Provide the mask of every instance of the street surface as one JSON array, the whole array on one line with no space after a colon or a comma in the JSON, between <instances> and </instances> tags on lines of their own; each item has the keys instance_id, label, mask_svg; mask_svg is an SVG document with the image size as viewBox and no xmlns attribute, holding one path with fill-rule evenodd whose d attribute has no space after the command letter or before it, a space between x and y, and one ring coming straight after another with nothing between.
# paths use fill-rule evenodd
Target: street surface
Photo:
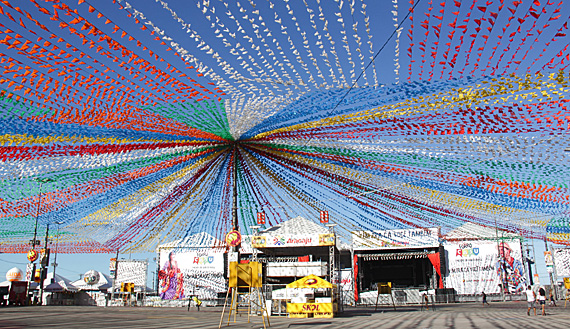
<instances>
[{"instance_id":1,"label":"street surface","mask_svg":"<svg viewBox=\"0 0 570 329\"><path fill-rule=\"evenodd\" d=\"M383 306L375 312L373 307L348 307L342 316L332 319L290 319L283 317L270 317L271 328L294 328L298 329L327 328L348 328L352 329L365 328L509 328L570 328L570 304L565 310L563 301L556 307L547 307L547 316L526 315L526 302L492 302L490 307L483 307L478 303L447 304L437 305L435 309L427 311L415 306L398 308L395 312L392 307ZM54 306L40 307L0 307L0 328L214 328L218 328L222 307L202 307L199 312L193 307L188 312L186 308L113 307L65 306ZM222 328L264 328L260 317L251 317L251 323L247 324L247 315L243 314L234 324L233 317L228 327L225 321Z\"/></svg>"}]
</instances>

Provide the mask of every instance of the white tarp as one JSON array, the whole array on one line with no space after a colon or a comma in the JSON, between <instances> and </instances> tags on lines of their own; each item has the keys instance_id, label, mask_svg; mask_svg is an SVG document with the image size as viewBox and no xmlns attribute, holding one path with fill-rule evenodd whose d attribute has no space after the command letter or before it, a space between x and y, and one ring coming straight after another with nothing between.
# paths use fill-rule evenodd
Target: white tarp
<instances>
[{"instance_id":1,"label":"white tarp","mask_svg":"<svg viewBox=\"0 0 570 329\"><path fill-rule=\"evenodd\" d=\"M514 293L519 292L524 290L525 281L524 266L522 262L520 243L519 240L510 240L498 243L490 240L475 240L471 241L445 244L444 248L446 253L448 273L446 280L446 288L455 288L457 294L481 294L481 292L490 293L500 293L501 275L501 267L504 272L504 280L508 286L509 292ZM499 261L499 251L503 256L503 260Z\"/></svg>"},{"instance_id":2,"label":"white tarp","mask_svg":"<svg viewBox=\"0 0 570 329\"><path fill-rule=\"evenodd\" d=\"M419 228L417 229L407 229L376 231L356 231L352 232L352 241L354 250L366 250L383 249L406 248L437 247L439 246L439 228Z\"/></svg>"},{"instance_id":3,"label":"white tarp","mask_svg":"<svg viewBox=\"0 0 570 329\"><path fill-rule=\"evenodd\" d=\"M556 273L558 277L570 277L570 249L566 248L554 248L554 261L556 269Z\"/></svg>"}]
</instances>

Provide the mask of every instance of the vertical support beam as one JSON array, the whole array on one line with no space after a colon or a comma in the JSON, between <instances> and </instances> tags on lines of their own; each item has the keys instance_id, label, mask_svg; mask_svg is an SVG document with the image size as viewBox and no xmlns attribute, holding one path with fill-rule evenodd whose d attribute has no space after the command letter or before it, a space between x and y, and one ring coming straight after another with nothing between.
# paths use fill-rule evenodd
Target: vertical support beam
<instances>
[{"instance_id":1,"label":"vertical support beam","mask_svg":"<svg viewBox=\"0 0 570 329\"><path fill-rule=\"evenodd\" d=\"M233 148L234 157L233 162L233 195L232 218L232 226L233 230L239 231L238 215L237 210L238 210L237 199L237 145L238 144L234 143ZM236 245L238 246L232 247L232 251L238 253L238 264L240 259L239 254L240 245Z\"/></svg>"}]
</instances>

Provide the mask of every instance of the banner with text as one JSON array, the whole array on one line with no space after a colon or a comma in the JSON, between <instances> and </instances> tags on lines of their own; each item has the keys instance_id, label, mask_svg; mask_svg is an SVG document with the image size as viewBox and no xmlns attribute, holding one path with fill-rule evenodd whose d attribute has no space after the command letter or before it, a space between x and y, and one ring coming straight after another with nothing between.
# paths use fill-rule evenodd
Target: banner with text
<instances>
[{"instance_id":1,"label":"banner with text","mask_svg":"<svg viewBox=\"0 0 570 329\"><path fill-rule=\"evenodd\" d=\"M335 237L333 233L327 234L314 234L292 235L278 235L274 236L266 235L254 236L252 239L252 243L253 247L258 248L290 247L320 246L330 246L335 245Z\"/></svg>"},{"instance_id":2,"label":"banner with text","mask_svg":"<svg viewBox=\"0 0 570 329\"><path fill-rule=\"evenodd\" d=\"M162 299L180 299L187 298L191 296L197 296L201 299L211 299L216 297L218 292L222 292L226 290L224 274L224 255L223 250L202 249L185 251L178 248L161 248L159 251L159 292Z\"/></svg>"},{"instance_id":3,"label":"banner with text","mask_svg":"<svg viewBox=\"0 0 570 329\"><path fill-rule=\"evenodd\" d=\"M439 228L427 228L423 229L420 228L416 229L404 229L396 230L374 231L352 231L352 241L354 250L367 250L382 249L405 248L439 247Z\"/></svg>"},{"instance_id":4,"label":"banner with text","mask_svg":"<svg viewBox=\"0 0 570 329\"><path fill-rule=\"evenodd\" d=\"M524 267L522 261L520 244L519 240L502 241L498 245L496 241L477 240L473 241L454 243L448 243L444 246L448 263L448 271L446 279L446 288L455 288L457 294L465 294L500 293L501 281L501 270L503 273L502 278L510 293L516 293L524 290L525 282Z\"/></svg>"}]
</instances>

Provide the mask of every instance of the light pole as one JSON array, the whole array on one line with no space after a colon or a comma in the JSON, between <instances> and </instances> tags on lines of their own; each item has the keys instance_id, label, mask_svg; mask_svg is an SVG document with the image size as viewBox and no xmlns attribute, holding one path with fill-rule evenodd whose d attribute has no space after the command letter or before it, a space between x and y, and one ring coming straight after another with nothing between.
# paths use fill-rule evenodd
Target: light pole
<instances>
[{"instance_id":1,"label":"light pole","mask_svg":"<svg viewBox=\"0 0 570 329\"><path fill-rule=\"evenodd\" d=\"M47 178L43 178L45 179L36 179L36 181L40 182L40 190L38 204L37 212L36 213L34 235L32 242L31 240L32 245L32 249L34 249L37 244L38 246L41 242L37 239L37 234L38 224L40 213L42 198L42 192L43 194L42 188L44 183L53 182L53 179Z\"/></svg>"},{"instance_id":2,"label":"light pole","mask_svg":"<svg viewBox=\"0 0 570 329\"><path fill-rule=\"evenodd\" d=\"M53 274L52 283L55 282L56 268L58 264L57 263L57 255L58 251L59 235L60 225L64 223L61 221L59 222L55 222L55 223L57 226L56 241L56 245L54 259L53 264L52 262L53 268Z\"/></svg>"},{"instance_id":3,"label":"light pole","mask_svg":"<svg viewBox=\"0 0 570 329\"><path fill-rule=\"evenodd\" d=\"M40 183L39 189L38 204L35 219L35 223L34 234L33 239L29 242L31 242L32 250L35 250L35 247L41 243L37 238L38 225L41 207L42 197L43 190L42 189L44 183L52 182L54 180L49 178L42 179L34 179ZM30 282L34 280L36 267L33 260L29 265L28 269L31 273L30 274ZM42 290L43 286L42 273L40 270L40 299L41 297ZM47 242L46 247L47 249ZM29 285L28 288L29 291ZM40 301L41 304L41 298Z\"/></svg>"}]
</instances>

